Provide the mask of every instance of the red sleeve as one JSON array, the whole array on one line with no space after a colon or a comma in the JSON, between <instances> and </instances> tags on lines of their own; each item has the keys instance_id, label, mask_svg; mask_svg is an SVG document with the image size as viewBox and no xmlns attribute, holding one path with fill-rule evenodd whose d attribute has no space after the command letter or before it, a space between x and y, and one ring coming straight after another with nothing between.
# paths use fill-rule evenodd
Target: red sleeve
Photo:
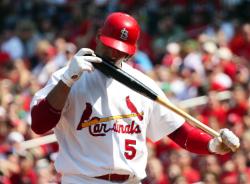
<instances>
[{"instance_id":1,"label":"red sleeve","mask_svg":"<svg viewBox=\"0 0 250 184\"><path fill-rule=\"evenodd\" d=\"M188 124L190 123L185 122L182 126L170 134L169 137L175 142L183 148L191 152L199 154L211 154L211 153L208 149L208 145L209 141L213 138L211 136L201 130L190 125Z\"/></svg>"},{"instance_id":2,"label":"red sleeve","mask_svg":"<svg viewBox=\"0 0 250 184\"><path fill-rule=\"evenodd\" d=\"M32 110L31 111L31 119L32 123L31 124L31 128L35 133L39 134L43 134L55 127L58 122L59 122L61 114L61 111L55 109L50 105L46 99L42 99L37 105L33 106Z\"/></svg>"}]
</instances>

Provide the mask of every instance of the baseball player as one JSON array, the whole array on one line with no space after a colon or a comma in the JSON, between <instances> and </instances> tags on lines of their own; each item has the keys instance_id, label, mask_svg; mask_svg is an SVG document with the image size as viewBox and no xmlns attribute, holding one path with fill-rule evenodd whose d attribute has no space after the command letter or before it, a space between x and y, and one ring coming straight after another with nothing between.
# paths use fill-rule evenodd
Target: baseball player
<instances>
[{"instance_id":1,"label":"baseball player","mask_svg":"<svg viewBox=\"0 0 250 184\"><path fill-rule=\"evenodd\" d=\"M146 177L145 169L147 162L146 138L156 141L167 135L178 144L191 152L202 154L224 154L239 147L239 139L234 133L227 129L220 130L220 138L213 138L199 129L191 126L181 117L172 111L137 93L108 76L95 69L91 63L100 63L103 57L121 68L161 95L164 94L154 81L137 70L125 63L136 51L136 44L139 37L140 29L136 20L128 14L117 12L110 14L106 19L103 26L99 31L97 37L97 46L95 51L87 48L80 49L72 59L68 65L53 74L45 87L36 93L31 104L32 130L38 134L42 134L53 129L59 144L59 152L55 164L56 170L62 174L62 184L98 184L127 183L136 184Z\"/></svg>"}]
</instances>

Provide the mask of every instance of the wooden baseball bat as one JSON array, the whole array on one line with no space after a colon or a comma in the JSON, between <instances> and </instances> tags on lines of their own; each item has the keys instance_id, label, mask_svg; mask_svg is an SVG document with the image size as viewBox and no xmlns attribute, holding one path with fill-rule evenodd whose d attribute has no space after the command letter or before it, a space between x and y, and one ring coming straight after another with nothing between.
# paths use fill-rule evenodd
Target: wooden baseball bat
<instances>
[{"instance_id":1,"label":"wooden baseball bat","mask_svg":"<svg viewBox=\"0 0 250 184\"><path fill-rule=\"evenodd\" d=\"M219 133L201 122L182 110L174 105L166 99L166 97L159 96L158 94L138 80L126 72L122 70L110 62L102 58L103 62L99 63L92 63L96 69L100 70L100 71L106 75L111 77L130 88L135 91L156 102L173 111L192 123L197 127L201 129L214 137L220 137Z\"/></svg>"}]
</instances>

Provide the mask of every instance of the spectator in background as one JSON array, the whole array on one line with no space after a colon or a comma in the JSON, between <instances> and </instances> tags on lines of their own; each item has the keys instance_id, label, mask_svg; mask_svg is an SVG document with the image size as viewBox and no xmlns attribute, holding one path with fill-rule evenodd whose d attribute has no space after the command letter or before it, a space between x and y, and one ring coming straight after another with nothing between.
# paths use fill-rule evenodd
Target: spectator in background
<instances>
[{"instance_id":1,"label":"spectator in background","mask_svg":"<svg viewBox=\"0 0 250 184\"><path fill-rule=\"evenodd\" d=\"M158 58L157 61L158 64L161 61L158 59L162 58L165 52L165 46L169 43L174 42L178 42L184 40L186 37L185 33L181 27L176 24L173 17L168 15L165 15L159 20L157 29L158 31L158 32L153 42L153 51Z\"/></svg>"},{"instance_id":2,"label":"spectator in background","mask_svg":"<svg viewBox=\"0 0 250 184\"><path fill-rule=\"evenodd\" d=\"M136 68L144 73L148 74L152 72L153 68L153 66L152 62L146 53L140 50L138 50L134 56L134 58L130 61L133 67Z\"/></svg>"},{"instance_id":3,"label":"spectator in background","mask_svg":"<svg viewBox=\"0 0 250 184\"><path fill-rule=\"evenodd\" d=\"M237 71L238 71L236 63L233 60L233 55L230 49L226 47L220 47L217 52L218 58L220 63L219 63L222 67L223 68L223 72L230 77L232 81L234 81L236 77Z\"/></svg>"},{"instance_id":4,"label":"spectator in background","mask_svg":"<svg viewBox=\"0 0 250 184\"><path fill-rule=\"evenodd\" d=\"M206 74L207 72L211 72L213 69L218 63L218 59L215 53L216 53L217 49L218 49L216 43L212 41L208 40L205 40L201 42L201 46L202 62L204 66Z\"/></svg>"},{"instance_id":5,"label":"spectator in background","mask_svg":"<svg viewBox=\"0 0 250 184\"><path fill-rule=\"evenodd\" d=\"M43 39L45 39L51 42L56 39L56 31L52 21L50 18L45 18L47 17L41 19L43 20L40 21L38 29L39 29L39 36Z\"/></svg>"},{"instance_id":6,"label":"spectator in background","mask_svg":"<svg viewBox=\"0 0 250 184\"><path fill-rule=\"evenodd\" d=\"M248 168L250 164L250 131L248 127L246 126L244 127L247 127L247 130L243 133L242 138L242 150L246 158L246 163Z\"/></svg>"},{"instance_id":7,"label":"spectator in background","mask_svg":"<svg viewBox=\"0 0 250 184\"><path fill-rule=\"evenodd\" d=\"M204 173L204 175L202 177L202 182L199 183L201 184L219 184L219 180L216 174L212 172L206 172L208 173Z\"/></svg>"},{"instance_id":8,"label":"spectator in background","mask_svg":"<svg viewBox=\"0 0 250 184\"><path fill-rule=\"evenodd\" d=\"M216 12L215 11L214 19L207 27L203 32L203 34L207 35L209 39L214 41L216 40L220 46L227 46L233 37L235 33L235 24L237 24L237 20L233 19L231 20L227 19L226 14L220 11Z\"/></svg>"},{"instance_id":9,"label":"spectator in background","mask_svg":"<svg viewBox=\"0 0 250 184\"><path fill-rule=\"evenodd\" d=\"M179 44L175 42L173 42L166 45L166 53L163 58L161 62L161 64L172 70L176 72L178 71L182 62L182 60L180 54L181 48Z\"/></svg>"},{"instance_id":10,"label":"spectator in background","mask_svg":"<svg viewBox=\"0 0 250 184\"><path fill-rule=\"evenodd\" d=\"M8 73L10 70L10 69L13 65L10 55L6 52L0 52L0 80L2 80L6 78L8 78Z\"/></svg>"},{"instance_id":11,"label":"spectator in background","mask_svg":"<svg viewBox=\"0 0 250 184\"><path fill-rule=\"evenodd\" d=\"M220 179L220 183L225 184L244 183L249 183L250 179L249 172L249 168L246 167L246 163L245 158L241 152L237 152L233 157L233 160L228 160L224 165L223 170L223 174L222 174Z\"/></svg>"},{"instance_id":12,"label":"spectator in background","mask_svg":"<svg viewBox=\"0 0 250 184\"><path fill-rule=\"evenodd\" d=\"M210 90L221 91L227 90L231 88L233 84L233 82L231 78L226 74L225 75L224 70L222 66L221 65L217 65L208 75L209 78L210 76L209 82L210 80Z\"/></svg>"},{"instance_id":13,"label":"spectator in background","mask_svg":"<svg viewBox=\"0 0 250 184\"><path fill-rule=\"evenodd\" d=\"M149 142L147 146L149 151L148 158L148 164L146 169L148 174L148 176L147 178L143 180L143 184L149 184L153 183L158 184L169 184L168 179L166 174L165 176L165 171L164 166L161 161L156 155L155 149L155 145L154 144Z\"/></svg>"},{"instance_id":14,"label":"spectator in background","mask_svg":"<svg viewBox=\"0 0 250 184\"><path fill-rule=\"evenodd\" d=\"M209 155L208 157L201 158L200 162L198 163L202 165L199 167L201 168L201 172L203 175L207 173L212 173L216 175L214 176L218 179L222 172L222 169L219 161L217 157L213 155Z\"/></svg>"},{"instance_id":15,"label":"spectator in background","mask_svg":"<svg viewBox=\"0 0 250 184\"><path fill-rule=\"evenodd\" d=\"M22 49L21 47L22 53L22 58L26 58L30 59L34 56L35 52L36 46L40 40L41 40L39 35L37 32L36 27L33 21L28 19L23 19L19 21L16 28L16 33L22 44Z\"/></svg>"},{"instance_id":16,"label":"spectator in background","mask_svg":"<svg viewBox=\"0 0 250 184\"><path fill-rule=\"evenodd\" d=\"M214 91L210 91L208 95L208 99L207 104L200 108L201 112L200 113L200 119L203 123L207 124L210 122L214 123L208 125L216 129L221 128L226 126L227 120L227 113L228 109L223 102L219 101L219 100L216 96L216 92ZM209 121L212 117L213 121Z\"/></svg>"},{"instance_id":17,"label":"spectator in background","mask_svg":"<svg viewBox=\"0 0 250 184\"><path fill-rule=\"evenodd\" d=\"M249 23L244 23L238 32L236 32L236 33L229 44L232 51L232 52L238 56L243 57L249 64L250 56L250 25Z\"/></svg>"},{"instance_id":18,"label":"spectator in background","mask_svg":"<svg viewBox=\"0 0 250 184\"><path fill-rule=\"evenodd\" d=\"M24 56L24 51L21 40L20 39L16 34L15 27L14 25L7 25L3 27L5 28L4 29L2 34L2 38L3 40L1 46L1 51L7 53L10 57L12 60L19 59L23 58Z\"/></svg>"},{"instance_id":19,"label":"spectator in background","mask_svg":"<svg viewBox=\"0 0 250 184\"><path fill-rule=\"evenodd\" d=\"M19 59L14 62L15 67L18 77L18 83L21 89L26 89L30 87L31 76L31 72L28 68L24 60L20 59Z\"/></svg>"},{"instance_id":20,"label":"spectator in background","mask_svg":"<svg viewBox=\"0 0 250 184\"><path fill-rule=\"evenodd\" d=\"M43 78L42 73L41 73L45 66L51 61L52 61L56 54L56 50L55 49L49 41L45 40L42 40L38 42L36 46L36 65L32 70L32 74L36 76L39 76L40 74L40 82L43 83L47 78L45 75L45 79L41 79Z\"/></svg>"},{"instance_id":21,"label":"spectator in background","mask_svg":"<svg viewBox=\"0 0 250 184\"><path fill-rule=\"evenodd\" d=\"M65 66L67 63L75 53L76 51L76 46L72 43L68 43L63 39L60 38L55 41L55 46L57 47L53 47L52 45L47 44L47 46L43 46L48 48L44 48L45 50L41 52L45 52L45 60L42 60L46 63L42 66L40 73L39 71L38 80L41 85L45 85L45 84L48 80L50 75L57 70Z\"/></svg>"},{"instance_id":22,"label":"spectator in background","mask_svg":"<svg viewBox=\"0 0 250 184\"><path fill-rule=\"evenodd\" d=\"M181 170L181 175L184 176L188 183L194 183L199 181L201 176L200 175L199 171L192 166L192 161L191 154L188 153L184 150L179 150L177 154L177 162Z\"/></svg>"},{"instance_id":23,"label":"spectator in background","mask_svg":"<svg viewBox=\"0 0 250 184\"><path fill-rule=\"evenodd\" d=\"M188 69L193 70L203 79L205 75L205 72L204 67L202 63L201 56L199 53L199 45L197 41L193 40L188 40L184 42L183 49L184 54L183 65L183 69Z\"/></svg>"},{"instance_id":24,"label":"spectator in background","mask_svg":"<svg viewBox=\"0 0 250 184\"><path fill-rule=\"evenodd\" d=\"M244 89L244 87L242 86L234 86L233 90L232 91L232 95L229 105L230 103L228 115L232 113L233 113L239 116L238 117L242 118L247 114L248 110L248 102L246 100L248 95Z\"/></svg>"}]
</instances>

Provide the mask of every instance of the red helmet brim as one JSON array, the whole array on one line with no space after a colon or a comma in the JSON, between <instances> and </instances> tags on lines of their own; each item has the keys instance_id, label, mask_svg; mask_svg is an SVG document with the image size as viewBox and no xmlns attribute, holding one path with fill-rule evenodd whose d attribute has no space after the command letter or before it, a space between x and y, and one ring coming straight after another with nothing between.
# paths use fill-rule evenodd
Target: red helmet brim
<instances>
[{"instance_id":1,"label":"red helmet brim","mask_svg":"<svg viewBox=\"0 0 250 184\"><path fill-rule=\"evenodd\" d=\"M101 35L100 37L100 41L105 45L112 48L128 54L131 55L133 55L134 54L136 50L136 46L125 43L121 41L117 40L116 39Z\"/></svg>"}]
</instances>

